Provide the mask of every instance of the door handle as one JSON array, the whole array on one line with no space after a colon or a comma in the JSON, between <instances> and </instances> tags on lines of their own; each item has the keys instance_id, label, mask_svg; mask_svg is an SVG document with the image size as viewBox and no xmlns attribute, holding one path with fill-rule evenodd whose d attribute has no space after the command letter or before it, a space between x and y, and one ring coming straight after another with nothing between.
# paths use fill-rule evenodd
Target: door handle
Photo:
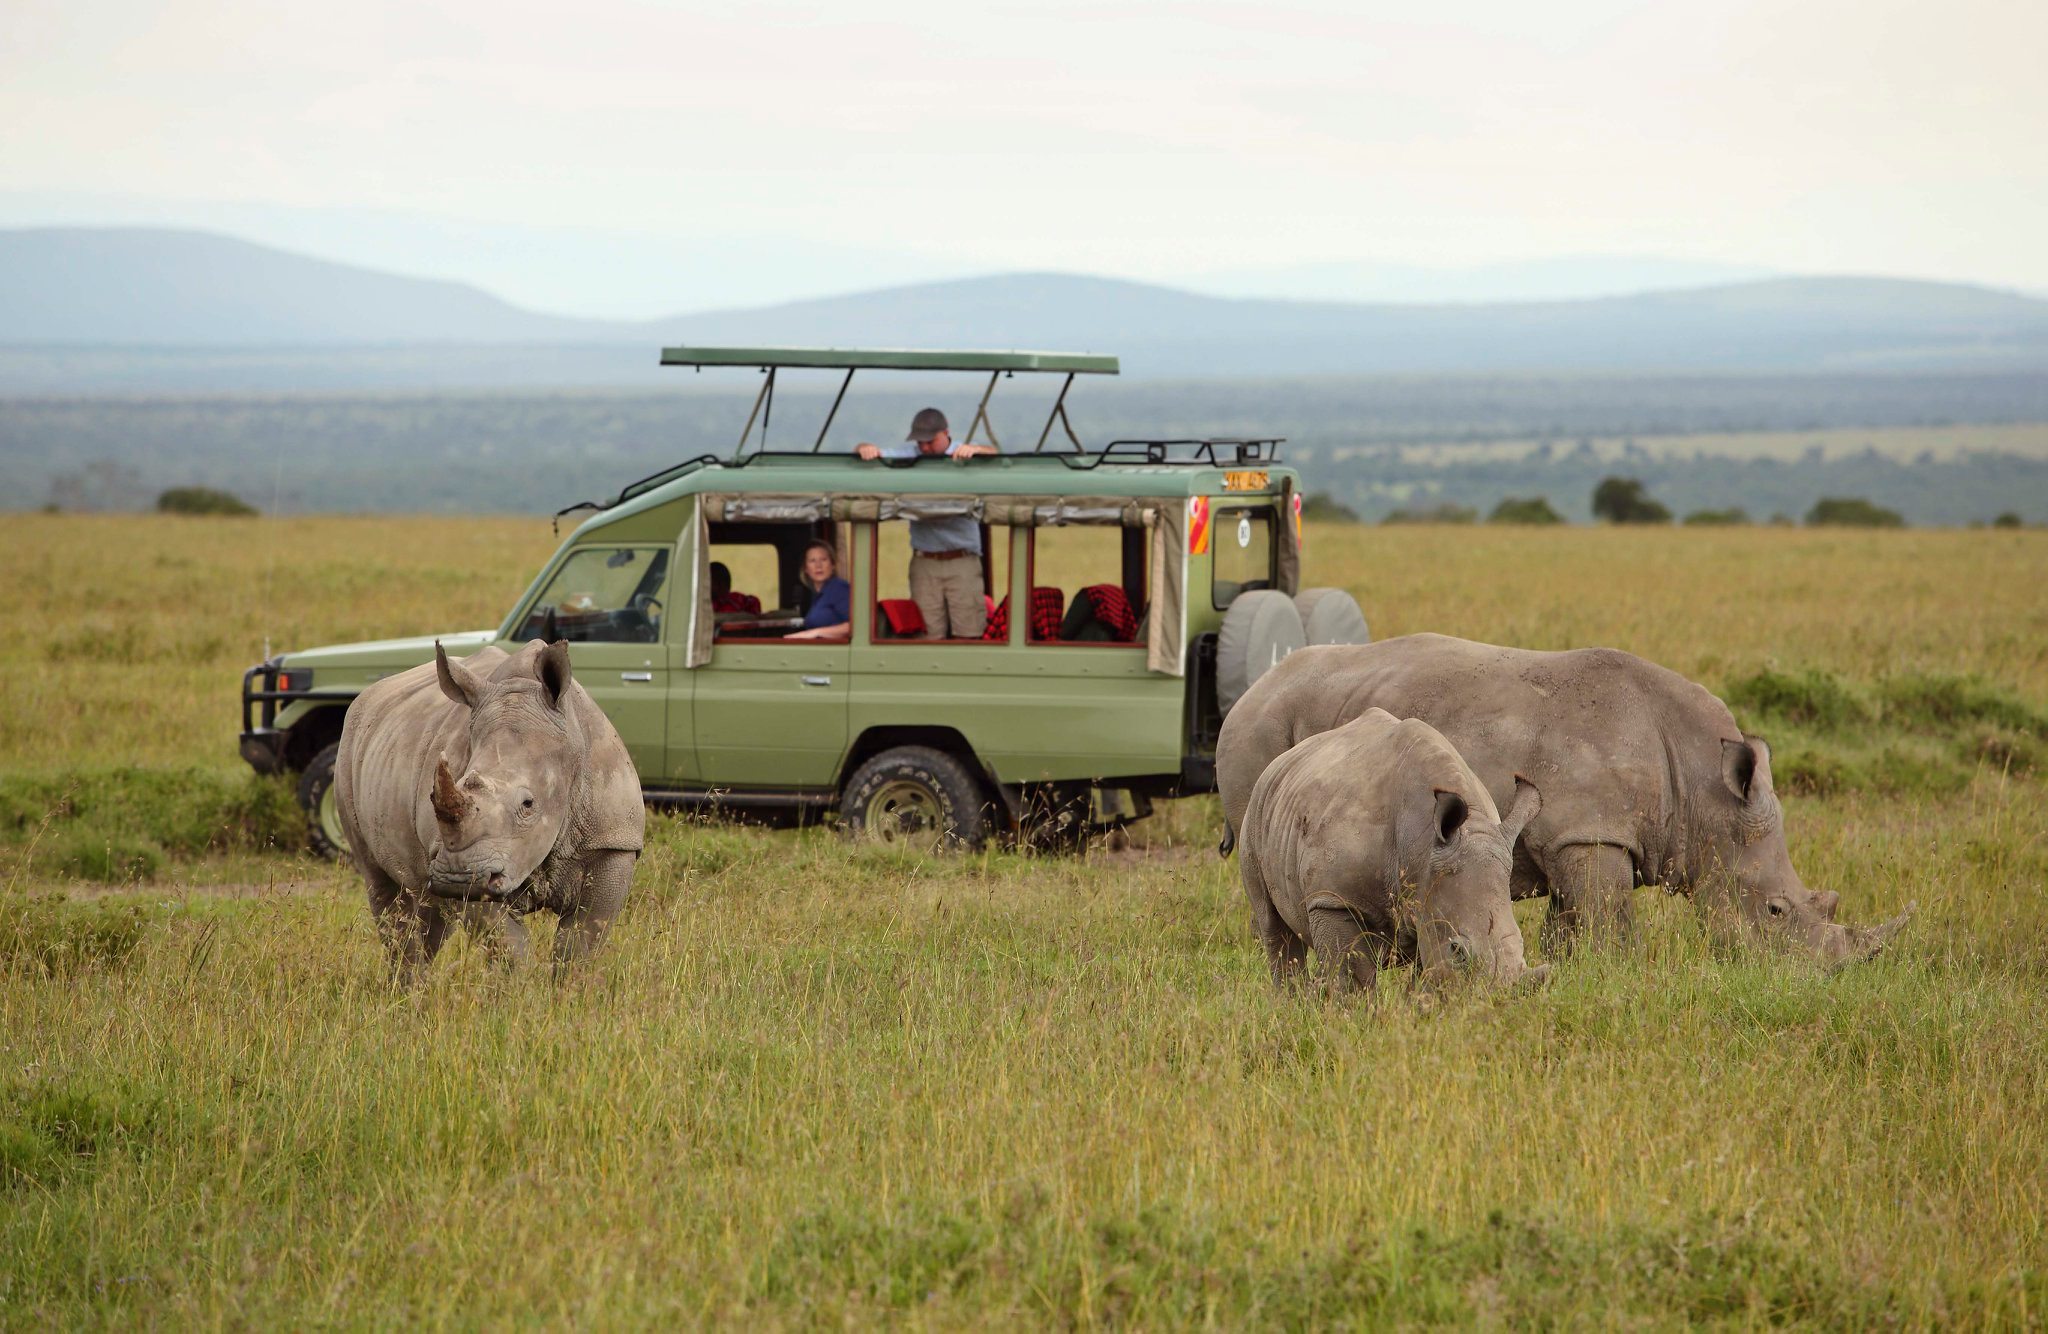
<instances>
[{"instance_id":1,"label":"door handle","mask_svg":"<svg viewBox=\"0 0 2048 1334\"><path fill-rule=\"evenodd\" d=\"M622 672L620 678L623 682L632 683L644 683L651 682L653 678L651 672L641 671L639 672Z\"/></svg>"},{"instance_id":2,"label":"door handle","mask_svg":"<svg viewBox=\"0 0 2048 1334\"><path fill-rule=\"evenodd\" d=\"M832 682L830 676L805 675L800 677L800 683L807 687L825 687L830 686Z\"/></svg>"}]
</instances>

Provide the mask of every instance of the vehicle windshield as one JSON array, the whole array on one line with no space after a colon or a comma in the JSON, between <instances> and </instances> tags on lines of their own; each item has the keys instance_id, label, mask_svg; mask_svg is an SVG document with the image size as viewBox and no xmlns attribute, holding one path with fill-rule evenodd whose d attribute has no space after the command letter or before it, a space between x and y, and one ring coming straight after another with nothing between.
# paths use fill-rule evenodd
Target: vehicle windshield
<instances>
[{"instance_id":1,"label":"vehicle windshield","mask_svg":"<svg viewBox=\"0 0 2048 1334\"><path fill-rule=\"evenodd\" d=\"M660 641L670 554L666 547L594 546L574 550L556 573L520 631L517 639L544 638L583 642L651 643Z\"/></svg>"}]
</instances>

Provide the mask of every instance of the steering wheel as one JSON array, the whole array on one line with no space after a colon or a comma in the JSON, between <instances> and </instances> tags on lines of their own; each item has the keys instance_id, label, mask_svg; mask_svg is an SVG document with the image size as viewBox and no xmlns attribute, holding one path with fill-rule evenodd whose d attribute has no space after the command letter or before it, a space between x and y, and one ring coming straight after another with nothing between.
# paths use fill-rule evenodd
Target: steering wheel
<instances>
[{"instance_id":1,"label":"steering wheel","mask_svg":"<svg viewBox=\"0 0 2048 1334\"><path fill-rule=\"evenodd\" d=\"M645 616L650 626L658 631L663 612L663 603L657 598L648 594L635 594L631 600L631 607Z\"/></svg>"}]
</instances>

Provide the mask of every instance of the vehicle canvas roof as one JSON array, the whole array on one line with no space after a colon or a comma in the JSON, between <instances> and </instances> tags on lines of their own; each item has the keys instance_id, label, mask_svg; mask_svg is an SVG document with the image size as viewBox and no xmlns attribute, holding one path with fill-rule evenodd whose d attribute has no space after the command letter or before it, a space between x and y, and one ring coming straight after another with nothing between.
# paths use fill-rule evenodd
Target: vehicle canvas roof
<instances>
[{"instance_id":1,"label":"vehicle canvas roof","mask_svg":"<svg viewBox=\"0 0 2048 1334\"><path fill-rule=\"evenodd\" d=\"M799 348L783 347L676 347L663 347L660 365L671 366L906 370L910 371L1033 372L1064 374L1120 374L1120 360L1114 355L1044 351Z\"/></svg>"},{"instance_id":2,"label":"vehicle canvas roof","mask_svg":"<svg viewBox=\"0 0 2048 1334\"><path fill-rule=\"evenodd\" d=\"M1267 461L1217 467L1123 463L1096 467L1076 466L1074 454L1025 454L987 456L964 463L941 457L917 460L909 466L893 466L848 454L756 455L739 464L712 461L633 496L585 522L583 529L599 527L697 493L940 494L1026 495L1049 494L1130 498L1173 496L1222 495L1242 490L1248 499L1275 495L1296 472ZM1266 473L1266 485L1255 488L1226 485L1225 474Z\"/></svg>"}]
</instances>

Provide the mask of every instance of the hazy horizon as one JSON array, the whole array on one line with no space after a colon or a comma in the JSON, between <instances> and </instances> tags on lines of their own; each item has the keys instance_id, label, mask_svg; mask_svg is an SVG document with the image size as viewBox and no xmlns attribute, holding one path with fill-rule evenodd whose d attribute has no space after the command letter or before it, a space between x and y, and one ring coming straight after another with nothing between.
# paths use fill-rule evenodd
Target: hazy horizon
<instances>
[{"instance_id":1,"label":"hazy horizon","mask_svg":"<svg viewBox=\"0 0 2048 1334\"><path fill-rule=\"evenodd\" d=\"M191 226L383 271L470 282L525 307L623 319L1017 270L1087 273L1227 294L1393 299L1414 291L1602 295L1642 273L1877 274L2048 291L2048 161L2037 151L2048 95L2030 68L2048 33L2048 11L1984 1L1933 11L1905 4L1765 6L1728 0L1681 9L1597 0L1540 8L1464 3L1419 16L1393 5L1029 4L974 10L892 2L847 14L779 3L728 9L598 0L567 15L548 6L363 4L345 12L191 0L120 0L88 10L34 1L0 10L0 106L14 131L0 142L0 225Z\"/></svg>"}]
</instances>

